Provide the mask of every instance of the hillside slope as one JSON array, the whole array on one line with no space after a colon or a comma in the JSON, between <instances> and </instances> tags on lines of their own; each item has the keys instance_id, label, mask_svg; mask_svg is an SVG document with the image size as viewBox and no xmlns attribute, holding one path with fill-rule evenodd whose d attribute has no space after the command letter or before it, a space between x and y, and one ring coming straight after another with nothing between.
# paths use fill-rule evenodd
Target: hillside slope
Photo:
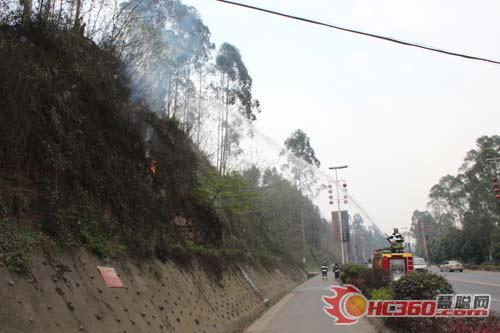
<instances>
[{"instance_id":1,"label":"hillside slope","mask_svg":"<svg viewBox=\"0 0 500 333\"><path fill-rule=\"evenodd\" d=\"M8 220L38 228L65 246L86 245L102 256L109 256L124 246L133 254L166 258L171 247L181 239L173 220L180 215L191 222L196 231L195 241L212 246L220 245L221 225L213 214L198 204L192 197L196 169L200 163L206 163L174 121L160 119L140 105L129 102L126 84L122 79L120 62L109 52L98 47L89 40L77 34L44 28L43 33L36 30L24 31L5 26L0 28L0 134L0 172L1 204ZM152 160L156 160L156 173L149 171Z\"/></svg>"},{"instance_id":2,"label":"hillside slope","mask_svg":"<svg viewBox=\"0 0 500 333\"><path fill-rule=\"evenodd\" d=\"M275 259L265 261L241 250L224 248L223 238L224 227L213 211L200 204L192 194L197 182L197 169L211 169L205 157L196 150L174 120L158 118L139 102L131 103L120 63L111 51L98 47L91 41L78 34L48 27L23 29L1 25L0 37L0 199L0 332L224 332L237 330L285 292L307 278L298 266ZM97 270L102 265L114 266L126 287L121 289L107 289Z\"/></svg>"}]
</instances>

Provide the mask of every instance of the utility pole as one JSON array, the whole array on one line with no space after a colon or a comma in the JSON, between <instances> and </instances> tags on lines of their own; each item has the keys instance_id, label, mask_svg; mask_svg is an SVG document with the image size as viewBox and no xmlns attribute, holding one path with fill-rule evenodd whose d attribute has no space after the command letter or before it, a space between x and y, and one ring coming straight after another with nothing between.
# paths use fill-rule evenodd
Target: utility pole
<instances>
[{"instance_id":1,"label":"utility pole","mask_svg":"<svg viewBox=\"0 0 500 333\"><path fill-rule=\"evenodd\" d=\"M496 204L500 211L500 186L499 182L500 174L498 167L499 164L496 162L500 162L500 157L495 157L497 158L490 158L486 159L487 162L491 162L495 163L495 174L493 180L493 187L495 198ZM492 241L491 243L490 241L489 256L490 261L492 261L493 245Z\"/></svg>"},{"instance_id":2,"label":"utility pole","mask_svg":"<svg viewBox=\"0 0 500 333\"><path fill-rule=\"evenodd\" d=\"M423 220L421 219L419 219L419 221L421 225L422 232L423 238L424 249L427 263L429 263L428 252L426 238L425 233L425 229L423 224Z\"/></svg>"},{"instance_id":3,"label":"utility pole","mask_svg":"<svg viewBox=\"0 0 500 333\"><path fill-rule=\"evenodd\" d=\"M305 228L304 223L303 208L303 204L301 201L300 209L301 221L302 237L303 249L303 253L302 262L305 268L306 260L306 245ZM296 169L296 178L298 179L299 183L299 190L302 191L302 184L300 172Z\"/></svg>"},{"instance_id":4,"label":"utility pole","mask_svg":"<svg viewBox=\"0 0 500 333\"><path fill-rule=\"evenodd\" d=\"M495 162L500 162L500 157L496 157L498 158L489 158L485 160L488 162L494 162L495 164L495 174L493 178L493 187L495 198L495 200L497 204L499 209L500 209L500 182L499 184L500 172L498 166L500 165Z\"/></svg>"},{"instance_id":5,"label":"utility pole","mask_svg":"<svg viewBox=\"0 0 500 333\"><path fill-rule=\"evenodd\" d=\"M343 228L341 218L340 196L339 192L338 175L337 170L339 169L343 169L348 167L347 165L343 165L343 166L332 167L328 168L331 170L335 170L335 178L337 193L338 218L339 224L340 233L341 245L341 259L342 265L346 263L344 247Z\"/></svg>"},{"instance_id":6,"label":"utility pole","mask_svg":"<svg viewBox=\"0 0 500 333\"><path fill-rule=\"evenodd\" d=\"M305 231L303 214L303 210L301 207L301 220L302 232L303 250L303 256L302 261L304 266L305 266L306 260L306 244Z\"/></svg>"},{"instance_id":7,"label":"utility pole","mask_svg":"<svg viewBox=\"0 0 500 333\"><path fill-rule=\"evenodd\" d=\"M358 263L357 256L357 245L356 238L358 234L357 229L354 229L353 227L353 236L352 234L353 247L354 263Z\"/></svg>"}]
</instances>

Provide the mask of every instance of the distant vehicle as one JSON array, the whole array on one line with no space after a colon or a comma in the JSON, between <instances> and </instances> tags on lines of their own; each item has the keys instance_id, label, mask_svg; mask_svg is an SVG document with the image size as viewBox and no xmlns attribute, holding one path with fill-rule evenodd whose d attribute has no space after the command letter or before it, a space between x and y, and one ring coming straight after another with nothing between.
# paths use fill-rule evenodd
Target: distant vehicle
<instances>
[{"instance_id":1,"label":"distant vehicle","mask_svg":"<svg viewBox=\"0 0 500 333\"><path fill-rule=\"evenodd\" d=\"M428 272L429 270L428 265L424 258L416 257L414 257L413 260L413 265L414 271L419 272Z\"/></svg>"},{"instance_id":2,"label":"distant vehicle","mask_svg":"<svg viewBox=\"0 0 500 333\"><path fill-rule=\"evenodd\" d=\"M453 272L457 270L461 272L463 272L463 264L458 261L451 260L449 261L445 261L440 265L439 266L440 271L442 272L444 271Z\"/></svg>"}]
</instances>

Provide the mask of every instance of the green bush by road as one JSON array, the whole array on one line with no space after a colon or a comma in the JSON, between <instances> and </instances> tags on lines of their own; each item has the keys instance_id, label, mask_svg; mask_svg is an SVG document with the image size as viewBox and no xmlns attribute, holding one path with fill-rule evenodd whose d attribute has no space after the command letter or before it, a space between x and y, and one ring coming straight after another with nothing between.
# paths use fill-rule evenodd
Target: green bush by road
<instances>
[{"instance_id":1,"label":"green bush by road","mask_svg":"<svg viewBox=\"0 0 500 333\"><path fill-rule=\"evenodd\" d=\"M500 272L500 265L490 264L483 264L479 265L471 264L464 264L464 268L467 269L474 270L493 271L495 271Z\"/></svg>"}]
</instances>

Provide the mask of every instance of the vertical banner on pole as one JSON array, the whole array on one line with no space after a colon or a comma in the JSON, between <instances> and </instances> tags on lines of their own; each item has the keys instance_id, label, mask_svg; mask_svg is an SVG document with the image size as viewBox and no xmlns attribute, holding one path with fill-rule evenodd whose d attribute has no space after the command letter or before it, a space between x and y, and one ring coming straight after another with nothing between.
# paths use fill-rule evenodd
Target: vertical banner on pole
<instances>
[{"instance_id":1,"label":"vertical banner on pole","mask_svg":"<svg viewBox=\"0 0 500 333\"><path fill-rule=\"evenodd\" d=\"M344 210L341 212L342 234L343 233L342 237L343 241L348 242L350 241L349 219L348 211Z\"/></svg>"},{"instance_id":2,"label":"vertical banner on pole","mask_svg":"<svg viewBox=\"0 0 500 333\"><path fill-rule=\"evenodd\" d=\"M340 241L341 237L340 236L340 227L338 217L338 212L336 211L332 211L332 225L333 235L333 239L337 241Z\"/></svg>"}]
</instances>

